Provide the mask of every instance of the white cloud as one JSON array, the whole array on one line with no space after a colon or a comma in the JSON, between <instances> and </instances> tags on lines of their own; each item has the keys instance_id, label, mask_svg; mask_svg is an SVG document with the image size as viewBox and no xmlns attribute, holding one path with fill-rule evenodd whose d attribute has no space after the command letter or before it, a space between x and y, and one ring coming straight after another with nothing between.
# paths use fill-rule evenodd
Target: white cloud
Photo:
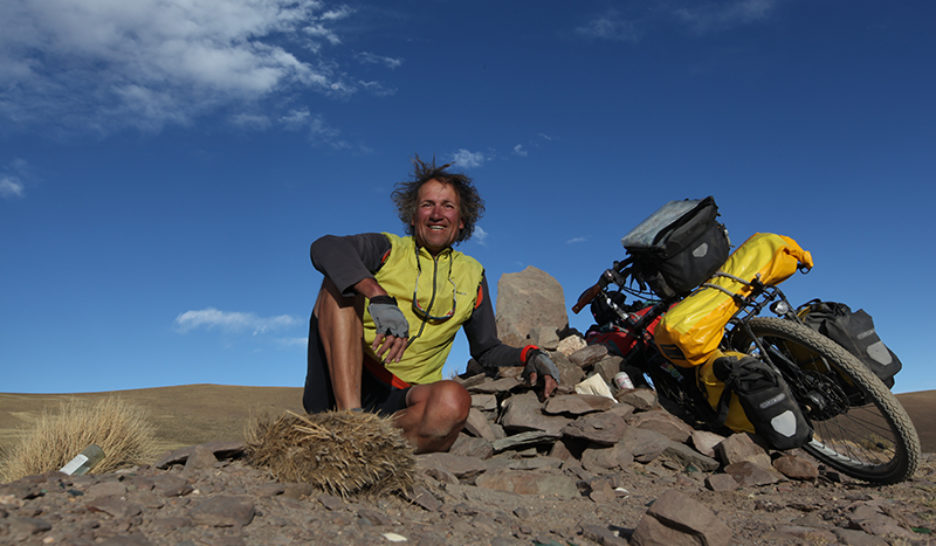
<instances>
[{"instance_id":1,"label":"white cloud","mask_svg":"<svg viewBox=\"0 0 936 546\"><path fill-rule=\"evenodd\" d=\"M198 328L215 329L233 333L251 330L253 335L263 334L273 330L289 327L299 323L298 319L288 315L282 315L271 317L260 317L252 313L234 312L221 311L214 308L187 311L177 316L175 322L179 330L184 333Z\"/></svg>"},{"instance_id":2,"label":"white cloud","mask_svg":"<svg viewBox=\"0 0 936 546\"><path fill-rule=\"evenodd\" d=\"M703 33L722 30L752 23L765 19L776 6L778 0L734 0L726 2L692 4L688 7L675 10L674 15L682 22L688 25L694 32Z\"/></svg>"},{"instance_id":3,"label":"white cloud","mask_svg":"<svg viewBox=\"0 0 936 546\"><path fill-rule=\"evenodd\" d=\"M262 130L270 127L272 123L268 116L263 114L243 113L239 113L231 116L231 121L233 124L243 128L256 129Z\"/></svg>"},{"instance_id":4,"label":"white cloud","mask_svg":"<svg viewBox=\"0 0 936 546\"><path fill-rule=\"evenodd\" d=\"M359 81L358 84L363 88L376 96L382 97L383 96L391 96L396 94L397 90L396 88L391 88L385 87L382 83L375 81Z\"/></svg>"},{"instance_id":5,"label":"white cloud","mask_svg":"<svg viewBox=\"0 0 936 546\"><path fill-rule=\"evenodd\" d=\"M479 245L486 246L486 241L489 235L481 226L475 225L473 232L472 237Z\"/></svg>"},{"instance_id":6,"label":"white cloud","mask_svg":"<svg viewBox=\"0 0 936 546\"><path fill-rule=\"evenodd\" d=\"M466 149L459 149L453 156L453 163L459 167L468 168L479 167L483 165L486 159L483 153L479 152L472 152Z\"/></svg>"},{"instance_id":7,"label":"white cloud","mask_svg":"<svg viewBox=\"0 0 936 546\"><path fill-rule=\"evenodd\" d=\"M521 157L526 157L528 156L528 152L525 147L521 144L517 144L513 149L513 153Z\"/></svg>"},{"instance_id":8,"label":"white cloud","mask_svg":"<svg viewBox=\"0 0 936 546\"><path fill-rule=\"evenodd\" d=\"M766 19L777 6L780 0L715 0L699 1L678 0L661 4L625 15L613 8L593 17L574 29L575 33L593 39L628 42L637 42L661 27L674 24L680 25L695 33L700 34L725 30L758 22Z\"/></svg>"},{"instance_id":9,"label":"white cloud","mask_svg":"<svg viewBox=\"0 0 936 546\"><path fill-rule=\"evenodd\" d=\"M566 244L576 244L583 243L587 241L587 238L583 237L574 237L566 241Z\"/></svg>"},{"instance_id":10,"label":"white cloud","mask_svg":"<svg viewBox=\"0 0 936 546\"><path fill-rule=\"evenodd\" d=\"M8 176L2 176L0 179L0 197L6 198L23 197L24 193L24 186L17 178Z\"/></svg>"},{"instance_id":11,"label":"white cloud","mask_svg":"<svg viewBox=\"0 0 936 546\"><path fill-rule=\"evenodd\" d=\"M0 117L21 124L58 121L73 127L95 127L101 132L129 126L155 131L167 124L185 124L201 113L228 105L261 100L276 93L301 87L329 95L349 95L357 89L322 52L324 46L342 43L331 24L354 13L350 8L327 9L320 0L135 0L129 3L112 0L5 0L0 3L0 105Z\"/></svg>"},{"instance_id":12,"label":"white cloud","mask_svg":"<svg viewBox=\"0 0 936 546\"><path fill-rule=\"evenodd\" d=\"M634 21L627 19L620 15L617 11L612 9L601 15L593 18L575 29L576 33L592 38L618 41L637 42L642 36Z\"/></svg>"},{"instance_id":13,"label":"white cloud","mask_svg":"<svg viewBox=\"0 0 936 546\"><path fill-rule=\"evenodd\" d=\"M304 347L308 345L308 337L294 337L290 338L277 338L275 341L276 343L285 348L290 347L303 346Z\"/></svg>"},{"instance_id":14,"label":"white cloud","mask_svg":"<svg viewBox=\"0 0 936 546\"><path fill-rule=\"evenodd\" d=\"M355 55L356 59L363 64L380 64L390 69L395 69L402 65L402 59L377 55L369 52L360 52Z\"/></svg>"}]
</instances>

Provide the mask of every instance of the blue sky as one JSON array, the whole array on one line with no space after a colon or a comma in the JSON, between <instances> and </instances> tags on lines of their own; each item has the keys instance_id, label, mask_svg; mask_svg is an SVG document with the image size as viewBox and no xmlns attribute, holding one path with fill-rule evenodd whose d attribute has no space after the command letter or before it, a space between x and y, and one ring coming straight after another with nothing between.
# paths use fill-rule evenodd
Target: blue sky
<instances>
[{"instance_id":1,"label":"blue sky","mask_svg":"<svg viewBox=\"0 0 936 546\"><path fill-rule=\"evenodd\" d=\"M474 238L459 247L484 263L494 294L499 277L532 265L554 276L564 287L567 308L612 260L624 257L619 237L666 201L714 195L735 244L760 230L788 234L813 254L817 267L783 285L795 304L818 296L867 309L874 317L879 332L904 363L895 391L936 389L933 367L933 182L936 177L936 4L925 1L890 2L785 0L514 2L321 2L309 0L140 0L125 3L102 0L5 0L0 12L0 392L84 392L198 383L301 386L304 380L306 322L322 278L308 262L308 245L321 234L403 230L388 199L394 183L407 178L413 153L450 162L473 177L488 207ZM461 371L468 355L460 339L446 372ZM585 331L591 317L569 314L571 325Z\"/></svg>"}]
</instances>

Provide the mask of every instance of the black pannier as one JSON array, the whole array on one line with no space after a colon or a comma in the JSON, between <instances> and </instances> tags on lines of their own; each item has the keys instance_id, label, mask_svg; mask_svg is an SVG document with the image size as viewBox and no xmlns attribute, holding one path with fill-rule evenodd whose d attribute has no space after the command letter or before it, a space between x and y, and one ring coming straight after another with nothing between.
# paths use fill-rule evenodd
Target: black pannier
<instances>
[{"instance_id":1,"label":"black pannier","mask_svg":"<svg viewBox=\"0 0 936 546\"><path fill-rule=\"evenodd\" d=\"M890 388L894 385L894 375L901 370L902 364L898 358L881 340L875 330L871 316L862 309L853 312L845 303L827 302L815 299L800 306L796 311L804 324L836 342L863 362Z\"/></svg>"},{"instance_id":2,"label":"black pannier","mask_svg":"<svg viewBox=\"0 0 936 546\"><path fill-rule=\"evenodd\" d=\"M718 211L714 199L710 196L700 200L671 201L662 207L622 238L622 243L632 259L634 276L638 281L647 285L661 298L683 297L713 275L728 258L730 247L727 231L723 225L717 221Z\"/></svg>"}]
</instances>

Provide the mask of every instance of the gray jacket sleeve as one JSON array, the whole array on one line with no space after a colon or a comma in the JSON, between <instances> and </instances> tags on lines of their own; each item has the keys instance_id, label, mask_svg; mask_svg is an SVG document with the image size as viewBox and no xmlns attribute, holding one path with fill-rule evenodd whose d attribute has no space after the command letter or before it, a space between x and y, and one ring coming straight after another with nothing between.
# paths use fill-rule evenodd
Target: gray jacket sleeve
<instances>
[{"instance_id":1,"label":"gray jacket sleeve","mask_svg":"<svg viewBox=\"0 0 936 546\"><path fill-rule=\"evenodd\" d=\"M488 289L486 277L482 277L481 290L481 304L476 307L468 321L464 323L463 327L469 342L470 355L485 368L508 366L521 366L525 363L522 358L523 349L512 347L502 343L497 336L495 315Z\"/></svg>"},{"instance_id":2,"label":"gray jacket sleeve","mask_svg":"<svg viewBox=\"0 0 936 546\"><path fill-rule=\"evenodd\" d=\"M382 266L383 257L392 246L385 235L378 233L366 233L357 235L343 236L326 235L313 242L310 248L310 256L314 267L335 284L342 294L349 296L354 294L352 287L361 280L371 277Z\"/></svg>"}]
</instances>

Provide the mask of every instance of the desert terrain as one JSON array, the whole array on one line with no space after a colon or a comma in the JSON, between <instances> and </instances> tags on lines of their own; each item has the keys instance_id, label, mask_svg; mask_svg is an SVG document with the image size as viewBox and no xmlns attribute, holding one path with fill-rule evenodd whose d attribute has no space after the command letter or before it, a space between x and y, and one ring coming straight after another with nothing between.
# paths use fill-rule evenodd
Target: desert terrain
<instances>
[{"instance_id":1,"label":"desert terrain","mask_svg":"<svg viewBox=\"0 0 936 546\"><path fill-rule=\"evenodd\" d=\"M241 439L251 418L279 415L285 410L300 411L301 389L210 385L188 385L103 393L57 394L0 394L0 448L8 447L41 413L67 399L118 396L148 411L163 453L150 464L107 473L72 477L53 472L0 485L0 544L378 544L400 542L429 545L456 544L732 544L936 544L936 448L931 419L936 390L898 395L919 430L924 453L914 479L896 485L874 486L821 467L808 476L770 471L759 476L723 473L728 470L703 470L677 456L636 457L604 467L583 453L578 461L529 448L477 456L470 441L462 445L460 454L418 455L414 490L396 495L341 497L303 483L278 482L265 470L246 463ZM774 467L780 457L803 465L809 457L801 452L786 457L774 452Z\"/></svg>"}]
</instances>

